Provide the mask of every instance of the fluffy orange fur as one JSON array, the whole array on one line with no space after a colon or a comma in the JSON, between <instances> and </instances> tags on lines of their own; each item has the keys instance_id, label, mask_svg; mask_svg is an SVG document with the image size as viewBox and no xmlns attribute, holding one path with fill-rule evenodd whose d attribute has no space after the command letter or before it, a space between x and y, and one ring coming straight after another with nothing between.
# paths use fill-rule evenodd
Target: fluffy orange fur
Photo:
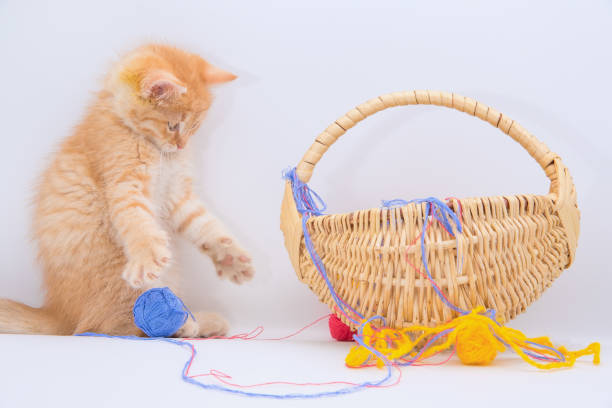
<instances>
[{"instance_id":1,"label":"fluffy orange fur","mask_svg":"<svg viewBox=\"0 0 612 408\"><path fill-rule=\"evenodd\" d=\"M46 295L43 308L33 308L10 300L0 299L0 333L70 334L91 331L117 335L143 335L134 324L131 311L135 300L143 291L153 287L167 286L180 295L178 275L172 256L172 245L175 235L182 234L212 259L219 275L240 283L253 277L252 261L217 218L208 213L192 191L192 181L189 169L189 139L195 133L211 103L210 85L234 80L235 76L212 65L196 55L166 45L148 45L129 53L112 69L96 99L72 135L66 139L41 179L36 196L33 230L38 246L38 257L43 269ZM195 313L197 322L190 320L176 334L187 337L221 335L227 331L227 323L218 315L211 313Z\"/></svg>"}]
</instances>

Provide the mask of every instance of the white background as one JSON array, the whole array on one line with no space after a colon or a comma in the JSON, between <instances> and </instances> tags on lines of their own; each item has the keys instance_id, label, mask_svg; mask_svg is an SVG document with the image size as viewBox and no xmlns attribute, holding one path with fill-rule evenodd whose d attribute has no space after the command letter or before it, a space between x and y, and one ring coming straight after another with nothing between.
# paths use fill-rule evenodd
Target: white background
<instances>
[{"instance_id":1,"label":"white background","mask_svg":"<svg viewBox=\"0 0 612 408\"><path fill-rule=\"evenodd\" d=\"M550 334L559 342L578 344L611 336L610 201L612 54L609 42L612 34L612 7L609 1L407 2L307 2L308 6L288 7L289 2L146 1L0 2L0 116L2 128L0 239L0 295L38 306L42 301L41 277L28 234L33 183L56 146L78 121L108 67L121 53L147 41L164 41L198 53L212 62L239 75L238 81L215 89L216 101L194 142L197 149L196 179L203 201L227 223L253 255L257 271L256 279L240 287L217 280L211 263L186 245L178 255L189 286L184 298L192 310L216 310L227 316L235 330L263 325L285 334L328 312L295 276L285 251L279 226L279 210L283 187L280 171L296 164L318 133L351 107L383 93L415 89L440 89L467 95L513 117L563 158L573 175L582 212L581 233L575 262L513 326L533 335ZM439 107L407 107L381 112L344 135L318 165L310 185L327 201L331 213L378 206L380 199L534 193L548 192L546 175L521 147L502 133L475 118ZM84 381L70 365L70 353L56 358L57 342L38 338L0 336L4 341L0 354L17 347L0 373L0 393L6 387L10 401L17 402L22 378L9 373L24 364L46 368L60 383ZM23 355L32 345L42 354L38 360L25 360ZM52 374L58 362L67 367L64 377ZM558 393L560 385L551 393L568 402L572 397ZM190 395L206 400L207 392L198 390ZM605 390L601 394L595 402L611 401ZM296 347L295 359L309 359ZM367 391L364 395L384 396L384 391ZM340 365L346 346L335 357ZM46 384L60 396L62 388ZM519 385L543 387L537 381ZM321 341L325 339L324 327L318 329ZM528 371L520 365L508 370Z\"/></svg>"}]
</instances>

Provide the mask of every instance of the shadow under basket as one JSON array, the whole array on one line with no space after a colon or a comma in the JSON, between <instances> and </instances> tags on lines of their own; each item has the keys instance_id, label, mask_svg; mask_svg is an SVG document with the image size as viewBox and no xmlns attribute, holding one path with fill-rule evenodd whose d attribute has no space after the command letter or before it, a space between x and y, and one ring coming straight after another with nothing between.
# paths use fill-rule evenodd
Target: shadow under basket
<instances>
[{"instance_id":1,"label":"shadow under basket","mask_svg":"<svg viewBox=\"0 0 612 408\"><path fill-rule=\"evenodd\" d=\"M361 104L337 120L318 136L296 168L296 175L304 184L309 181L315 166L330 146L349 129L365 118L386 108L405 105L437 105L456 109L488 122L520 143L540 165L550 180L550 189L547 195L521 195L452 199L446 203L459 217L464 231L454 237L439 223L429 223L425 239L425 252L430 272L438 286L452 304L467 310L480 306L496 310L498 318L506 322L527 308L573 261L578 239L580 214L576 202L576 192L569 172L559 157L513 120L493 109L472 99L455 94L436 91L406 91L384 95ZM422 274L423 265L419 235L429 218L425 204L411 203L397 207L367 209L344 214L312 215L306 224L315 249L323 262L329 279L340 298L365 317L377 315L385 317L388 327L401 328L415 324L436 325L456 317L457 313L447 307L434 292L432 285ZM301 215L297 210L290 181L286 185L281 211L281 225L290 259L299 279L333 310L335 303L324 280L313 264L305 245ZM337 312L341 320L354 329L356 325Z\"/></svg>"}]
</instances>

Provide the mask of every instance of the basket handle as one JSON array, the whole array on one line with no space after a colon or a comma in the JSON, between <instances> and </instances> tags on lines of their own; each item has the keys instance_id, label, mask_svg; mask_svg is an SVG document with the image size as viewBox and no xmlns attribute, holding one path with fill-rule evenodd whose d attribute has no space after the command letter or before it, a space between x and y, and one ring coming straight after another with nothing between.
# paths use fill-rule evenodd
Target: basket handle
<instances>
[{"instance_id":1,"label":"basket handle","mask_svg":"<svg viewBox=\"0 0 612 408\"><path fill-rule=\"evenodd\" d=\"M408 105L435 105L453 108L479 118L498 128L523 146L544 170L550 181L550 188L549 192L568 236L570 251L570 263L573 258L579 232L579 213L576 203L576 194L574 185L568 169L564 166L559 156L549 150L547 146L538 140L515 121L495 110L470 98L452 93L437 91L418 90L391 93L370 100L352 109L333 123L317 137L297 166L297 176L306 184L310 179L315 166L323 155L334 142L349 129L365 118L377 112L390 107Z\"/></svg>"},{"instance_id":2,"label":"basket handle","mask_svg":"<svg viewBox=\"0 0 612 408\"><path fill-rule=\"evenodd\" d=\"M333 123L318 136L303 157L297 167L297 176L305 183L309 181L315 166L330 146L349 129L365 118L377 112L394 106L411 105L437 105L452 108L464 112L488 122L510 136L524 147L545 171L557 156L516 122L495 110L470 98L451 93L436 91L420 91L406 91L387 94L370 100L352 109Z\"/></svg>"}]
</instances>

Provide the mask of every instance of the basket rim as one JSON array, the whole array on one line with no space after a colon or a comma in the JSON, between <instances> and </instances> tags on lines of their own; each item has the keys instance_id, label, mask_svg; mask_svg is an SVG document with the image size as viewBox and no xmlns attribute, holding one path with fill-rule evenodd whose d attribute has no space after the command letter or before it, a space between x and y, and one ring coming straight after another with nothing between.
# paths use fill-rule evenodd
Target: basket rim
<instances>
[{"instance_id":1,"label":"basket rim","mask_svg":"<svg viewBox=\"0 0 612 408\"><path fill-rule=\"evenodd\" d=\"M355 107L339 118L318 135L295 169L296 176L303 183L308 183L316 165L331 146L350 129L369 116L388 108L409 105L434 105L453 109L463 112L487 122L509 136L523 147L532 158L540 165L550 182L549 194L515 194L460 198L460 202L472 200L480 202L490 199L509 197L536 197L550 202L552 213L559 217L560 223L565 233L569 254L568 263L564 267L569 267L574 259L580 228L580 213L578 209L576 191L570 172L557 154L549 150L547 146L526 130L516 121L494 109L473 99L454 93L426 90L416 90L390 93L369 100ZM296 272L301 273L299 263L300 243L303 238L302 223L302 215L298 213L292 191L291 183L287 182L281 209L281 228L285 237L285 244ZM381 207L374 207L367 209L357 209L349 212L313 215L313 220L334 216L348 216L363 211L378 211Z\"/></svg>"},{"instance_id":2,"label":"basket rim","mask_svg":"<svg viewBox=\"0 0 612 408\"><path fill-rule=\"evenodd\" d=\"M453 201L463 202L468 201L480 201L493 198L522 197L528 196L533 197L538 197L550 201L550 203L554 205L556 196L552 193L545 194L518 194L502 195L480 196L468 197L462 198L452 197L452 201L445 200L450 208L454 211L457 210ZM309 220L320 219L332 216L349 216L358 212L364 211L389 210L397 208L410 207L417 208L417 206L425 207L425 204L411 202L403 205L397 205L389 208L379 207L373 207L362 209L358 209L351 211L335 213L329 213L317 215L314 214L310 215ZM506 208L509 209L509 202L506 202Z\"/></svg>"}]
</instances>

